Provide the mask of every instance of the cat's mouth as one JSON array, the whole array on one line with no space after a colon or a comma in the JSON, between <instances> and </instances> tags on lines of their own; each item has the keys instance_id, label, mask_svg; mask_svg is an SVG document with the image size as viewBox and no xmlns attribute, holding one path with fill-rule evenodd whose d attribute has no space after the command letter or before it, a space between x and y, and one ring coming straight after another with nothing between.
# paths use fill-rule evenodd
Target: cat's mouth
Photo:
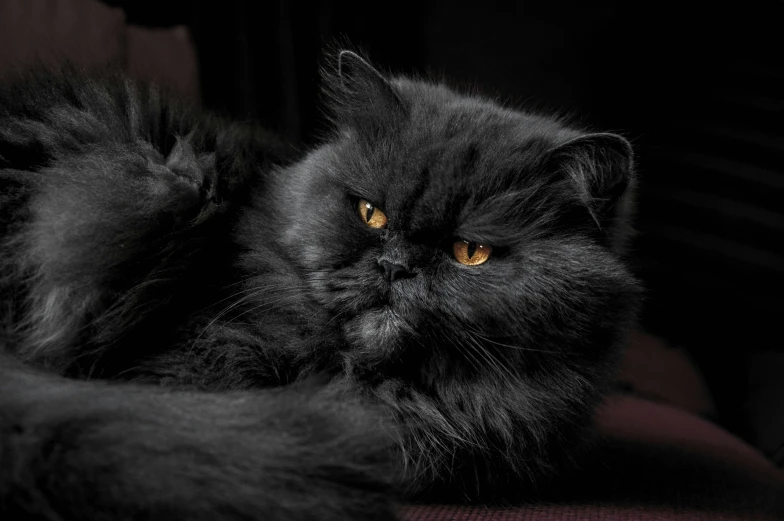
<instances>
[{"instance_id":1,"label":"cat's mouth","mask_svg":"<svg viewBox=\"0 0 784 521\"><path fill-rule=\"evenodd\" d=\"M357 318L363 318L367 321L378 325L382 327L389 325L395 326L399 324L407 324L407 322L395 305L393 299L388 295L378 298L374 304L366 307L362 312L357 315Z\"/></svg>"},{"instance_id":2,"label":"cat's mouth","mask_svg":"<svg viewBox=\"0 0 784 521\"><path fill-rule=\"evenodd\" d=\"M387 320L392 320L407 323L407 322L395 309L391 302L387 301L388 302L376 308L376 313L378 313Z\"/></svg>"},{"instance_id":3,"label":"cat's mouth","mask_svg":"<svg viewBox=\"0 0 784 521\"><path fill-rule=\"evenodd\" d=\"M372 287L354 288L344 293L344 301L351 302L349 308L351 308L354 316L359 316L369 313L374 313L384 311L390 312L390 316L400 313L401 301L401 295L396 295L389 286L383 285Z\"/></svg>"}]
</instances>

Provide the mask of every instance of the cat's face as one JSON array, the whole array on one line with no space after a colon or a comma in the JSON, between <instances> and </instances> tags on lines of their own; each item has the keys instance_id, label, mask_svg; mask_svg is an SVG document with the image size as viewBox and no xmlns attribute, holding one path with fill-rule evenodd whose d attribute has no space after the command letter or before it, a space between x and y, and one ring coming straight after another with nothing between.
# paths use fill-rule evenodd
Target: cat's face
<instances>
[{"instance_id":1,"label":"cat's face","mask_svg":"<svg viewBox=\"0 0 784 521\"><path fill-rule=\"evenodd\" d=\"M468 373L489 369L511 371L531 353L586 349L585 357L601 358L599 344L613 344L616 327L607 321L619 319L635 291L633 281L617 260L610 235L616 232L615 211L593 203L600 183L584 170L618 168L613 136L586 137L555 122L502 109L487 102L460 97L443 88L400 80L392 84L374 77L354 88L377 89L358 101L372 106L355 109L339 122L337 137L288 172L277 204L289 225L283 242L298 265L312 298L326 308L342 329L347 342L345 357L353 368L386 366L413 356L443 356ZM611 186L629 181L627 171Z\"/></svg>"}]
</instances>

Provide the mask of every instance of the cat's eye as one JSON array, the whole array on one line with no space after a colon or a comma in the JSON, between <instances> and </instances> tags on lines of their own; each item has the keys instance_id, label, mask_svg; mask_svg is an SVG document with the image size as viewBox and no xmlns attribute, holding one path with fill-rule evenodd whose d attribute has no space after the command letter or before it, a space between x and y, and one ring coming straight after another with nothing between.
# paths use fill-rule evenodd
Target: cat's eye
<instances>
[{"instance_id":1,"label":"cat's eye","mask_svg":"<svg viewBox=\"0 0 784 521\"><path fill-rule=\"evenodd\" d=\"M363 222L372 228L381 229L386 227L388 220L386 214L378 208L368 201L361 198L358 202L357 210Z\"/></svg>"},{"instance_id":2,"label":"cat's eye","mask_svg":"<svg viewBox=\"0 0 784 521\"><path fill-rule=\"evenodd\" d=\"M456 260L462 264L470 266L475 266L485 263L490 257L492 253L492 247L484 244L462 240L458 240L453 243L453 254Z\"/></svg>"}]
</instances>

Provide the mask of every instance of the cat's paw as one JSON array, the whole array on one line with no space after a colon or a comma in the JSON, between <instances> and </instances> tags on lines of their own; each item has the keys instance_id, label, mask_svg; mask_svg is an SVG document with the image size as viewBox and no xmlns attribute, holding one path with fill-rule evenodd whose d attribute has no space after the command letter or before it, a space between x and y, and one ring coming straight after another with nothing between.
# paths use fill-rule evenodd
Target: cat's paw
<instances>
[{"instance_id":1,"label":"cat's paw","mask_svg":"<svg viewBox=\"0 0 784 521\"><path fill-rule=\"evenodd\" d=\"M188 138L178 138L174 146L166 158L163 167L164 172L171 176L171 180L182 187L183 191L190 191L192 195L197 195L200 201L220 202L217 192L217 174L215 166L215 156L211 153L197 153Z\"/></svg>"}]
</instances>

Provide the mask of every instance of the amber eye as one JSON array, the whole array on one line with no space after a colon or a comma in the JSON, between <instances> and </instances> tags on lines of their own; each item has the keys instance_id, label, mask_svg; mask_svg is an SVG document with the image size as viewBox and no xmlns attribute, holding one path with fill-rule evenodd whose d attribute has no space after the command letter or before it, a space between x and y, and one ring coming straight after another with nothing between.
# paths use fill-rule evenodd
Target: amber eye
<instances>
[{"instance_id":1,"label":"amber eye","mask_svg":"<svg viewBox=\"0 0 784 521\"><path fill-rule=\"evenodd\" d=\"M462 264L470 266L476 266L484 263L490 258L492 251L492 247L487 245L461 240L459 240L453 243L453 253L456 260Z\"/></svg>"},{"instance_id":2,"label":"amber eye","mask_svg":"<svg viewBox=\"0 0 784 521\"><path fill-rule=\"evenodd\" d=\"M360 199L358 203L358 211L360 216L364 223L373 228L380 229L386 227L388 220L386 215L382 211L366 200Z\"/></svg>"}]
</instances>

